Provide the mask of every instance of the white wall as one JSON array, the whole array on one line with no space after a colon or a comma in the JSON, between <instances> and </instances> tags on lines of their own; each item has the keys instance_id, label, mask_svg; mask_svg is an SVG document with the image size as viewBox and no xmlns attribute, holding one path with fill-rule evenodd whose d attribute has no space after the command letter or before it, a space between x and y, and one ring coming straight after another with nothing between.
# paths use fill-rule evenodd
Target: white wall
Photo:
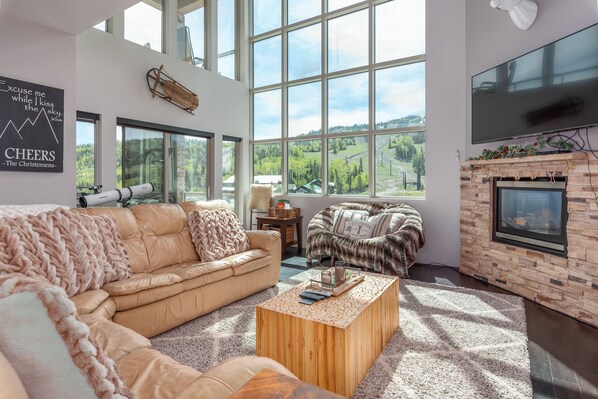
<instances>
[{"instance_id":1,"label":"white wall","mask_svg":"<svg viewBox=\"0 0 598 399\"><path fill-rule=\"evenodd\" d=\"M440 263L452 266L459 266L459 163L456 158L457 150L463 155L465 148L465 106L466 86L465 63L465 0L445 1L429 0L426 4L426 144L426 170L427 190L426 199L402 201L393 199L388 202L404 202L414 207L422 214L427 242L418 255L418 261L426 263ZM308 221L320 210L335 203L352 200L351 198L325 197L287 196L294 206L301 207L304 218L304 244Z\"/></svg>"},{"instance_id":2,"label":"white wall","mask_svg":"<svg viewBox=\"0 0 598 399\"><path fill-rule=\"evenodd\" d=\"M73 206L75 202L75 82L75 36L21 19L10 14L2 13L0 17L0 76L12 78L62 89L64 93L64 144L63 173L25 172L0 171L0 204L19 204L52 203Z\"/></svg>"},{"instance_id":3,"label":"white wall","mask_svg":"<svg viewBox=\"0 0 598 399\"><path fill-rule=\"evenodd\" d=\"M579 0L573 1L551 0L537 0L539 10L537 18L533 25L526 31L518 29L513 23L507 12L502 11L491 8L488 1L472 0L467 0L467 39L466 43L467 51L466 59L467 81L467 94L471 90L471 76L533 50L572 33L598 22L597 0ZM494 148L502 144L509 144L525 142L535 142L533 138L487 144L471 145L471 96L467 95L467 156L479 156L484 148ZM591 140L598 148L598 135L593 128Z\"/></svg>"},{"instance_id":4,"label":"white wall","mask_svg":"<svg viewBox=\"0 0 598 399\"><path fill-rule=\"evenodd\" d=\"M120 117L161 124L206 131L215 133L215 154L214 171L216 178L213 194L216 199L221 196L221 135L241 136L246 144L248 140L249 120L249 96L247 87L240 83L182 62L170 56L140 46L111 34L92 29L77 36L77 110L101 114L101 150L102 166L100 182L106 191L116 186L116 142L115 138L116 118ZM169 75L199 96L200 106L192 115L159 98L152 98L146 82L147 70L162 64ZM242 173L239 181L247 180L247 175Z\"/></svg>"}]
</instances>

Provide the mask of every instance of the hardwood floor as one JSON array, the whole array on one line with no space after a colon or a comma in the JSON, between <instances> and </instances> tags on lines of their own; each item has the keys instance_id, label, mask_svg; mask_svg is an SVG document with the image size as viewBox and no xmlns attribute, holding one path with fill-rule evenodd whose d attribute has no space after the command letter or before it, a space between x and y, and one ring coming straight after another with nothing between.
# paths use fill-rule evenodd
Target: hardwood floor
<instances>
[{"instance_id":1,"label":"hardwood floor","mask_svg":"<svg viewBox=\"0 0 598 399\"><path fill-rule=\"evenodd\" d=\"M531 375L534 398L540 399L551 398L569 398L598 399L598 329L528 300L524 300L526 313L531 367ZM455 269L448 267L428 265L414 265L409 271L412 279L422 281L468 288L511 295L513 294L502 289L461 274ZM284 260L296 256L304 256L304 250L299 255L295 248L288 251L282 262L281 281L308 269L298 266L288 267L284 265Z\"/></svg>"}]
</instances>

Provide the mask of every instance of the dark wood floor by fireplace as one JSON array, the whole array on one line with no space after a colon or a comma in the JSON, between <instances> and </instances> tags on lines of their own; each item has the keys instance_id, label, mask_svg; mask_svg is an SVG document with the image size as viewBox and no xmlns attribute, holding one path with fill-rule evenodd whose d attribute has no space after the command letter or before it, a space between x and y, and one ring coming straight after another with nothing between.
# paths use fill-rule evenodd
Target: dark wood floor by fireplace
<instances>
[{"instance_id":1,"label":"dark wood floor by fireplace","mask_svg":"<svg viewBox=\"0 0 598 399\"><path fill-rule=\"evenodd\" d=\"M525 300L532 382L534 398L569 398L598 399L598 329L583 323L531 301ZM421 281L451 285L510 295L514 294L462 274L453 268L427 265L416 265L410 268L410 278ZM302 267L287 267L283 264L281 275L281 281L306 269ZM294 248L287 251L286 259L296 256L305 256L304 250L299 253Z\"/></svg>"}]
</instances>

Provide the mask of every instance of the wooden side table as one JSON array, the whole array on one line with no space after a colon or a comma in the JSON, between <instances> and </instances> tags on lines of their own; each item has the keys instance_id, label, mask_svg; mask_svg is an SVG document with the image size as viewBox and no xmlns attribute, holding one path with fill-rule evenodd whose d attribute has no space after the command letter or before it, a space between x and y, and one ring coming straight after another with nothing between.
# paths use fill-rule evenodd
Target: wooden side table
<instances>
[{"instance_id":1,"label":"wooden side table","mask_svg":"<svg viewBox=\"0 0 598 399\"><path fill-rule=\"evenodd\" d=\"M290 398L313 399L340 399L343 397L299 380L268 369L263 369L228 399L285 399Z\"/></svg>"},{"instance_id":2,"label":"wooden side table","mask_svg":"<svg viewBox=\"0 0 598 399\"><path fill-rule=\"evenodd\" d=\"M287 247L296 243L298 244L298 253L300 253L302 246L302 222L303 216L296 217L292 218L281 218L275 217L266 216L262 217L257 217L257 229L262 230L264 225L267 224L280 227L281 237L281 255L284 255ZM295 226L297 239L296 241L287 242L286 237L287 226Z\"/></svg>"}]
</instances>

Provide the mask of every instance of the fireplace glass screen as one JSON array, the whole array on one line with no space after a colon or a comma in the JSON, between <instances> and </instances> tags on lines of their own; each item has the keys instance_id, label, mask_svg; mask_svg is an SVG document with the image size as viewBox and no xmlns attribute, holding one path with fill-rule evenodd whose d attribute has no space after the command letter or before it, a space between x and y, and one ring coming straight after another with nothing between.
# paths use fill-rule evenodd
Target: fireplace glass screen
<instances>
[{"instance_id":1,"label":"fireplace glass screen","mask_svg":"<svg viewBox=\"0 0 598 399\"><path fill-rule=\"evenodd\" d=\"M562 193L555 191L540 191L532 190L506 189L502 191L501 200L501 207L500 222L502 227L549 235L560 235L562 226L561 224L562 216Z\"/></svg>"},{"instance_id":2,"label":"fireplace glass screen","mask_svg":"<svg viewBox=\"0 0 598 399\"><path fill-rule=\"evenodd\" d=\"M496 241L506 242L564 255L566 251L566 223L567 219L565 181L557 181L553 182L536 180L537 181L496 181L494 216L495 226L494 237Z\"/></svg>"}]
</instances>

